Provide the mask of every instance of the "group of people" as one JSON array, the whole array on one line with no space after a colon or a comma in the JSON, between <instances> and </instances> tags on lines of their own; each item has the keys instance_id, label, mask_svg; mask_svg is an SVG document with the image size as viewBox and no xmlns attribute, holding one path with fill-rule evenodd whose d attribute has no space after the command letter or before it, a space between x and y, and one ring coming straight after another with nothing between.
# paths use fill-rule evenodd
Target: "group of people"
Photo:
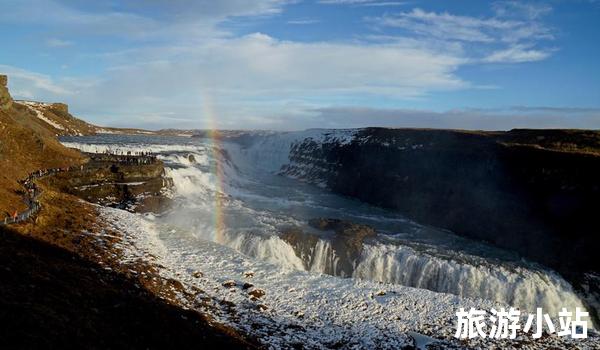
<instances>
[{"instance_id":1,"label":"group of people","mask_svg":"<svg viewBox=\"0 0 600 350\"><path fill-rule=\"evenodd\" d=\"M114 151L108 150L102 153L96 153L88 154L92 159L102 161L109 161L119 163L139 165L146 164L151 164L155 163L157 159L156 155L152 152L146 151L123 151L118 149Z\"/></svg>"},{"instance_id":2,"label":"group of people","mask_svg":"<svg viewBox=\"0 0 600 350\"><path fill-rule=\"evenodd\" d=\"M62 172L66 172L78 168L76 167L66 167L62 168L57 168L43 169L30 173L26 179L21 182L24 186L28 183L33 183L33 180L39 178L49 175L58 173Z\"/></svg>"},{"instance_id":3,"label":"group of people","mask_svg":"<svg viewBox=\"0 0 600 350\"><path fill-rule=\"evenodd\" d=\"M153 152L149 151L126 151L118 149L114 151L110 149L106 149L102 154L120 156L125 156L123 155L132 156L143 156L152 157L156 155Z\"/></svg>"},{"instance_id":4,"label":"group of people","mask_svg":"<svg viewBox=\"0 0 600 350\"><path fill-rule=\"evenodd\" d=\"M36 200L41 192L34 180L49 175L69 171L76 167L66 167L64 168L59 168L43 169L35 171L29 174L24 180L20 181L26 191L24 198L24 200L28 207L26 211L20 213L16 210L7 217L1 223L5 224L14 223L25 220L38 211L40 207L40 203ZM81 168L83 168L82 164Z\"/></svg>"}]
</instances>

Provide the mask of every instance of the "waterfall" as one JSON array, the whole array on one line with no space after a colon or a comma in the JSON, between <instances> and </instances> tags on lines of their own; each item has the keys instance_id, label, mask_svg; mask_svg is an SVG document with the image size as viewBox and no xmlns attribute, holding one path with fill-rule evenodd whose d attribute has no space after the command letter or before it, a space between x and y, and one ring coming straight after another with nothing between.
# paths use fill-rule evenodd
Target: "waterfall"
<instances>
[{"instance_id":1,"label":"waterfall","mask_svg":"<svg viewBox=\"0 0 600 350\"><path fill-rule=\"evenodd\" d=\"M92 152L118 148L123 151L155 150L167 165L166 174L173 179L177 209L163 216L162 220L174 226L183 226L205 240L215 240L215 196L223 196L220 202L223 218L228 223L219 238L219 243L252 257L295 269L402 285L458 295L463 297L487 299L517 307L528 313L541 306L547 314L556 314L562 308L585 308L569 283L556 273L525 262L501 262L453 251L454 257L418 250L411 247L374 241L363 244L361 253L349 254L324 236L310 242L301 239L302 248L296 247L278 236L278 225L307 218L290 219L293 213L282 211L281 207L257 207L252 200L254 193L244 186L248 179L262 184L260 177L250 177L254 169L276 172L287 162L291 145L310 134L316 137L317 132L309 132L277 134L259 138L247 146L223 143L232 160L231 164L224 156L223 177L218 179L211 170L214 160L214 145L202 144L185 145L171 144L96 144L70 143L69 146ZM347 142L351 136L350 132L338 134L339 142ZM274 202L287 200L285 187ZM248 200L236 198L236 194L244 192ZM191 163L187 154L193 154L195 161Z\"/></svg>"},{"instance_id":2,"label":"waterfall","mask_svg":"<svg viewBox=\"0 0 600 350\"><path fill-rule=\"evenodd\" d=\"M361 258L352 277L398 284L458 295L464 297L488 299L515 306L528 311L534 311L535 307L542 307L545 313L556 314L563 306L572 309L576 307L585 308L568 282L552 271L515 266L509 267L501 265L474 261L470 263L444 259L424 253L420 253L409 247L378 244L374 245L365 245Z\"/></svg>"},{"instance_id":3,"label":"waterfall","mask_svg":"<svg viewBox=\"0 0 600 350\"><path fill-rule=\"evenodd\" d=\"M313 272L318 272L325 273L333 275L338 275L337 266L339 259L336 255L329 241L319 240L313 250L313 254L310 258L309 270Z\"/></svg>"},{"instance_id":4,"label":"waterfall","mask_svg":"<svg viewBox=\"0 0 600 350\"><path fill-rule=\"evenodd\" d=\"M277 236L263 236L237 232L238 233L229 232L224 235L224 241L220 243L230 247L247 255L256 258L287 267L300 270L304 270L304 265L301 259L297 257L292 247Z\"/></svg>"}]
</instances>

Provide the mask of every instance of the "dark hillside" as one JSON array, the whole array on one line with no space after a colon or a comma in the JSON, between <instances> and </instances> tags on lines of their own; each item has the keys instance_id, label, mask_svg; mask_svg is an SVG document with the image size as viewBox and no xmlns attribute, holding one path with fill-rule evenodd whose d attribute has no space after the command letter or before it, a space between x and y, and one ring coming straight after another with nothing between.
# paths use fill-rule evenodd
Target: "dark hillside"
<instances>
[{"instance_id":1,"label":"dark hillside","mask_svg":"<svg viewBox=\"0 0 600 350\"><path fill-rule=\"evenodd\" d=\"M212 325L198 313L184 310L158 298L125 277L84 260L67 251L36 240L26 238L0 226L0 318L0 342L3 348L20 349L59 349L68 348L103 349L112 348L135 349L202 348L210 349L219 347L235 349L254 348L226 329Z\"/></svg>"}]
</instances>

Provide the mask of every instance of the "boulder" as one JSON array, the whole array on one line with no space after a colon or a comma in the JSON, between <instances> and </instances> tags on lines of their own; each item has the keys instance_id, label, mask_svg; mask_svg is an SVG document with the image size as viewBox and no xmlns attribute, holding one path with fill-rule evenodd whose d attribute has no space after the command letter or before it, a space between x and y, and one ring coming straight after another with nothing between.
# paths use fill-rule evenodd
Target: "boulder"
<instances>
[{"instance_id":1,"label":"boulder","mask_svg":"<svg viewBox=\"0 0 600 350\"><path fill-rule=\"evenodd\" d=\"M366 225L358 224L338 219L326 218L317 218L309 220L308 224L312 227L323 231L332 230L334 231L336 235L340 235L346 237L361 240L368 237L373 237L376 235L376 231L372 228Z\"/></svg>"},{"instance_id":2,"label":"boulder","mask_svg":"<svg viewBox=\"0 0 600 350\"><path fill-rule=\"evenodd\" d=\"M310 269L315 262L314 252L317 245L322 240L328 241L337 259L335 266L332 262L328 262L322 272L346 277L351 276L353 272L353 268L363 249L363 244L365 239L376 236L376 231L372 228L368 226L338 219L328 218L315 218L308 221L309 226L320 231L333 231L333 235L326 236L305 232L301 228L295 227L285 228L282 232L281 238L292 246L305 265L305 269Z\"/></svg>"},{"instance_id":3,"label":"boulder","mask_svg":"<svg viewBox=\"0 0 600 350\"><path fill-rule=\"evenodd\" d=\"M263 297L266 293L264 290L260 289L253 289L248 293L251 297L258 298L256 299Z\"/></svg>"},{"instance_id":4,"label":"boulder","mask_svg":"<svg viewBox=\"0 0 600 350\"><path fill-rule=\"evenodd\" d=\"M53 103L52 105L51 103L50 109L54 111L54 112L58 112L60 114L68 114L68 105L63 103Z\"/></svg>"},{"instance_id":5,"label":"boulder","mask_svg":"<svg viewBox=\"0 0 600 350\"><path fill-rule=\"evenodd\" d=\"M225 281L222 285L224 287L228 288L232 288L236 286L238 284L233 280L227 280L229 281Z\"/></svg>"}]
</instances>

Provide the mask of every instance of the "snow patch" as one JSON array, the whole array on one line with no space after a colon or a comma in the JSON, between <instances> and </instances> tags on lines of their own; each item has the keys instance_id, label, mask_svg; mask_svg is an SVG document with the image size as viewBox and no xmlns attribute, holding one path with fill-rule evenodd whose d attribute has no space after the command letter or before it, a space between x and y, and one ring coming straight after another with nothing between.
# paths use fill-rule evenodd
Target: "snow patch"
<instances>
[{"instance_id":1,"label":"snow patch","mask_svg":"<svg viewBox=\"0 0 600 350\"><path fill-rule=\"evenodd\" d=\"M38 118L43 121L50 125L56 129L61 130L67 130L62 125L44 116L42 108L44 108L50 106L49 104L42 103L38 102L26 101L20 101L18 102L24 105L25 105L36 114L37 118Z\"/></svg>"}]
</instances>

